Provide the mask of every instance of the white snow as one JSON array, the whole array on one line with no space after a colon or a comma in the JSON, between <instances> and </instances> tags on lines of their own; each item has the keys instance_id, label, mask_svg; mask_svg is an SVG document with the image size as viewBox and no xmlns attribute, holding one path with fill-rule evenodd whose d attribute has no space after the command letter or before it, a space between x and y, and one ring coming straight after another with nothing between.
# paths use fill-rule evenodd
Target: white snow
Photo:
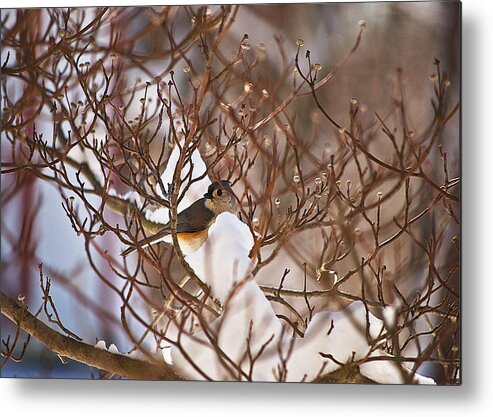
<instances>
[{"instance_id":1,"label":"white snow","mask_svg":"<svg viewBox=\"0 0 493 417\"><path fill-rule=\"evenodd\" d=\"M129 201L135 203L135 204L139 209L142 208L144 202L143 201L140 195L135 191L129 191L122 196L123 200Z\"/></svg>"},{"instance_id":2,"label":"white snow","mask_svg":"<svg viewBox=\"0 0 493 417\"><path fill-rule=\"evenodd\" d=\"M145 218L150 221L157 223L166 224L169 220L169 211L166 207L162 207L154 210L146 210L145 213Z\"/></svg>"},{"instance_id":3,"label":"white snow","mask_svg":"<svg viewBox=\"0 0 493 417\"><path fill-rule=\"evenodd\" d=\"M105 350L110 352L111 353L120 354L119 350L118 349L115 344L112 343L108 348L107 348L105 340L98 340L94 347L101 350Z\"/></svg>"},{"instance_id":4,"label":"white snow","mask_svg":"<svg viewBox=\"0 0 493 417\"><path fill-rule=\"evenodd\" d=\"M160 346L161 350L165 363L167 363L169 365L173 365L171 354L171 344L163 341Z\"/></svg>"},{"instance_id":5,"label":"white snow","mask_svg":"<svg viewBox=\"0 0 493 417\"><path fill-rule=\"evenodd\" d=\"M101 350L107 350L106 346L106 342L104 340L101 340L97 341L97 342L94 347Z\"/></svg>"},{"instance_id":6,"label":"white snow","mask_svg":"<svg viewBox=\"0 0 493 417\"><path fill-rule=\"evenodd\" d=\"M112 353L118 354L120 353L117 348L115 344L111 344L108 349L109 352Z\"/></svg>"},{"instance_id":7,"label":"white snow","mask_svg":"<svg viewBox=\"0 0 493 417\"><path fill-rule=\"evenodd\" d=\"M86 148L81 145L73 147L70 151L68 155L72 158L77 162L82 163L86 162L90 170L95 177L101 185L104 185L105 179L101 164L98 158L92 150Z\"/></svg>"},{"instance_id":8,"label":"white snow","mask_svg":"<svg viewBox=\"0 0 493 417\"><path fill-rule=\"evenodd\" d=\"M207 174L204 178L192 184L178 205L178 212L186 208L198 199L203 197L211 183ZM180 150L178 146L175 146L168 160L166 168L161 176L161 182L168 192L168 184L172 183L175 168L180 155ZM157 223L166 224L170 219L170 211L166 208L163 207L152 210L150 209L145 211L145 216L147 220ZM207 172L207 168L197 149L192 154L193 172L192 179L195 179ZM155 191L160 197L164 197L160 185L158 184ZM189 166L188 163L183 170L182 181L188 172ZM182 193L188 181L183 181L180 191ZM164 240L170 243L172 240Z\"/></svg>"},{"instance_id":9,"label":"white snow","mask_svg":"<svg viewBox=\"0 0 493 417\"><path fill-rule=\"evenodd\" d=\"M181 348L171 347L171 359L178 372L188 379L234 380L251 378L258 381L274 381L279 379L280 371L284 374L282 379L286 381L314 380L322 368L325 373L338 369L337 362L321 356L320 352L332 355L336 361L344 363L372 356L388 356L380 348L372 352L366 336L366 325L368 316L370 338L377 338L385 329L382 321L366 311L364 303L354 302L342 311L336 312L323 311L315 314L310 322L303 338L292 336L291 331L286 331L275 314L271 305L251 275L256 260L248 258L253 244L253 238L248 227L232 214L222 213L211 228L208 240L194 253L185 258L197 274L211 289L213 297L223 304L223 312L221 316L193 334L181 333ZM378 382L394 384L403 382L401 370L391 361L368 361L359 367L363 375ZM416 382L430 384L435 383L432 379L415 375Z\"/></svg>"},{"instance_id":10,"label":"white snow","mask_svg":"<svg viewBox=\"0 0 493 417\"><path fill-rule=\"evenodd\" d=\"M397 313L395 307L391 305L389 305L384 308L382 313L383 315L384 322L387 329L390 330L394 329L396 325L396 319Z\"/></svg>"},{"instance_id":11,"label":"white snow","mask_svg":"<svg viewBox=\"0 0 493 417\"><path fill-rule=\"evenodd\" d=\"M206 174L205 177L198 181L192 184L178 206L178 212L186 208L198 199L202 197L207 191L210 181ZM166 168L161 177L162 184L167 190L168 184L172 183L174 173L176 165L180 156L180 147L175 145L168 160ZM193 167L192 180L201 176L207 172L207 168L198 150L195 150L192 154L191 160ZM186 164L182 171L182 180L184 180L190 169L190 165ZM160 186L156 184L156 193L162 197L163 197L162 191ZM188 181L182 181L180 192L183 191ZM183 141L179 144L183 146Z\"/></svg>"},{"instance_id":12,"label":"white snow","mask_svg":"<svg viewBox=\"0 0 493 417\"><path fill-rule=\"evenodd\" d=\"M215 222L209 229L208 239L197 251L187 257L186 260L203 282L211 287L214 298L225 301L236 283L249 276L249 273L254 266L255 261L249 258L249 253L253 245L253 238L247 225L242 222L234 215L230 213L222 213L217 217Z\"/></svg>"}]
</instances>

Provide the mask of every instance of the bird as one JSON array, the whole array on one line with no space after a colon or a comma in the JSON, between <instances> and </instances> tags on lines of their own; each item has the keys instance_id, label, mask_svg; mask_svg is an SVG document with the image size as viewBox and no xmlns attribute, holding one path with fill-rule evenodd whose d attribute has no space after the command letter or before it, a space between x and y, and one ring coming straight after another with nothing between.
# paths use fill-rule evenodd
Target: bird
<instances>
[{"instance_id":1,"label":"bird","mask_svg":"<svg viewBox=\"0 0 493 417\"><path fill-rule=\"evenodd\" d=\"M228 212L238 216L239 209L239 205L231 187L231 182L228 180L216 181L209 185L208 190L203 196L177 215L176 230L177 237L180 248L185 255L196 251L205 241L208 237L208 229L214 222L217 216L224 212ZM128 248L121 253L121 256L125 257L138 250L138 248L143 249L151 245L164 241L171 242L170 238L171 232L171 222L167 222L161 230L154 235L138 241L135 245Z\"/></svg>"}]
</instances>

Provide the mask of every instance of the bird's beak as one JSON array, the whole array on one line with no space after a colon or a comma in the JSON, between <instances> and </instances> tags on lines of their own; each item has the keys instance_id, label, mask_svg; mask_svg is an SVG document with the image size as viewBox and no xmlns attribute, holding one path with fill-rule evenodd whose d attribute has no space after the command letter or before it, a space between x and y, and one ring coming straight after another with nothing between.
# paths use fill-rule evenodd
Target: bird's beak
<instances>
[{"instance_id":1,"label":"bird's beak","mask_svg":"<svg viewBox=\"0 0 493 417\"><path fill-rule=\"evenodd\" d=\"M206 199L212 199L212 197L211 193L208 192L203 195Z\"/></svg>"}]
</instances>

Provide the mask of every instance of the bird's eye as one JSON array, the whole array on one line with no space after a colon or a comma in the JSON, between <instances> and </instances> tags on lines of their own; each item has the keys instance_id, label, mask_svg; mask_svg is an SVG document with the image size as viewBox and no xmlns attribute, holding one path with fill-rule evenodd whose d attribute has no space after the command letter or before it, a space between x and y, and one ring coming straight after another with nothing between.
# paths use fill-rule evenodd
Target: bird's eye
<instances>
[{"instance_id":1,"label":"bird's eye","mask_svg":"<svg viewBox=\"0 0 493 417\"><path fill-rule=\"evenodd\" d=\"M216 191L216 194L219 198L222 194L222 191L223 190L219 189Z\"/></svg>"}]
</instances>

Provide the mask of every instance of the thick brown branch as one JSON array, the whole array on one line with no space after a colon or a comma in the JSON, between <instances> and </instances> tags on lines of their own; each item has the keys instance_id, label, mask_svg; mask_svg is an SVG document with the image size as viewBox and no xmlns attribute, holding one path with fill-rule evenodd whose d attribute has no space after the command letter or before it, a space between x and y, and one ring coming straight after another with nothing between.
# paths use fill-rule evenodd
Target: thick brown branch
<instances>
[{"instance_id":1,"label":"thick brown branch","mask_svg":"<svg viewBox=\"0 0 493 417\"><path fill-rule=\"evenodd\" d=\"M153 363L99 349L60 334L35 317L24 308L20 306L5 294L2 291L0 297L1 313L27 333L41 342L49 349L58 355L72 359L108 372L132 379L155 380L181 380L182 378L175 373L172 368L163 362L157 360Z\"/></svg>"},{"instance_id":2,"label":"thick brown branch","mask_svg":"<svg viewBox=\"0 0 493 417\"><path fill-rule=\"evenodd\" d=\"M312 383L328 383L332 384L343 383L370 384L376 384L376 382L364 376L359 372L359 368L356 366L349 366L349 365L340 368L330 373L322 375L315 379Z\"/></svg>"}]
</instances>

